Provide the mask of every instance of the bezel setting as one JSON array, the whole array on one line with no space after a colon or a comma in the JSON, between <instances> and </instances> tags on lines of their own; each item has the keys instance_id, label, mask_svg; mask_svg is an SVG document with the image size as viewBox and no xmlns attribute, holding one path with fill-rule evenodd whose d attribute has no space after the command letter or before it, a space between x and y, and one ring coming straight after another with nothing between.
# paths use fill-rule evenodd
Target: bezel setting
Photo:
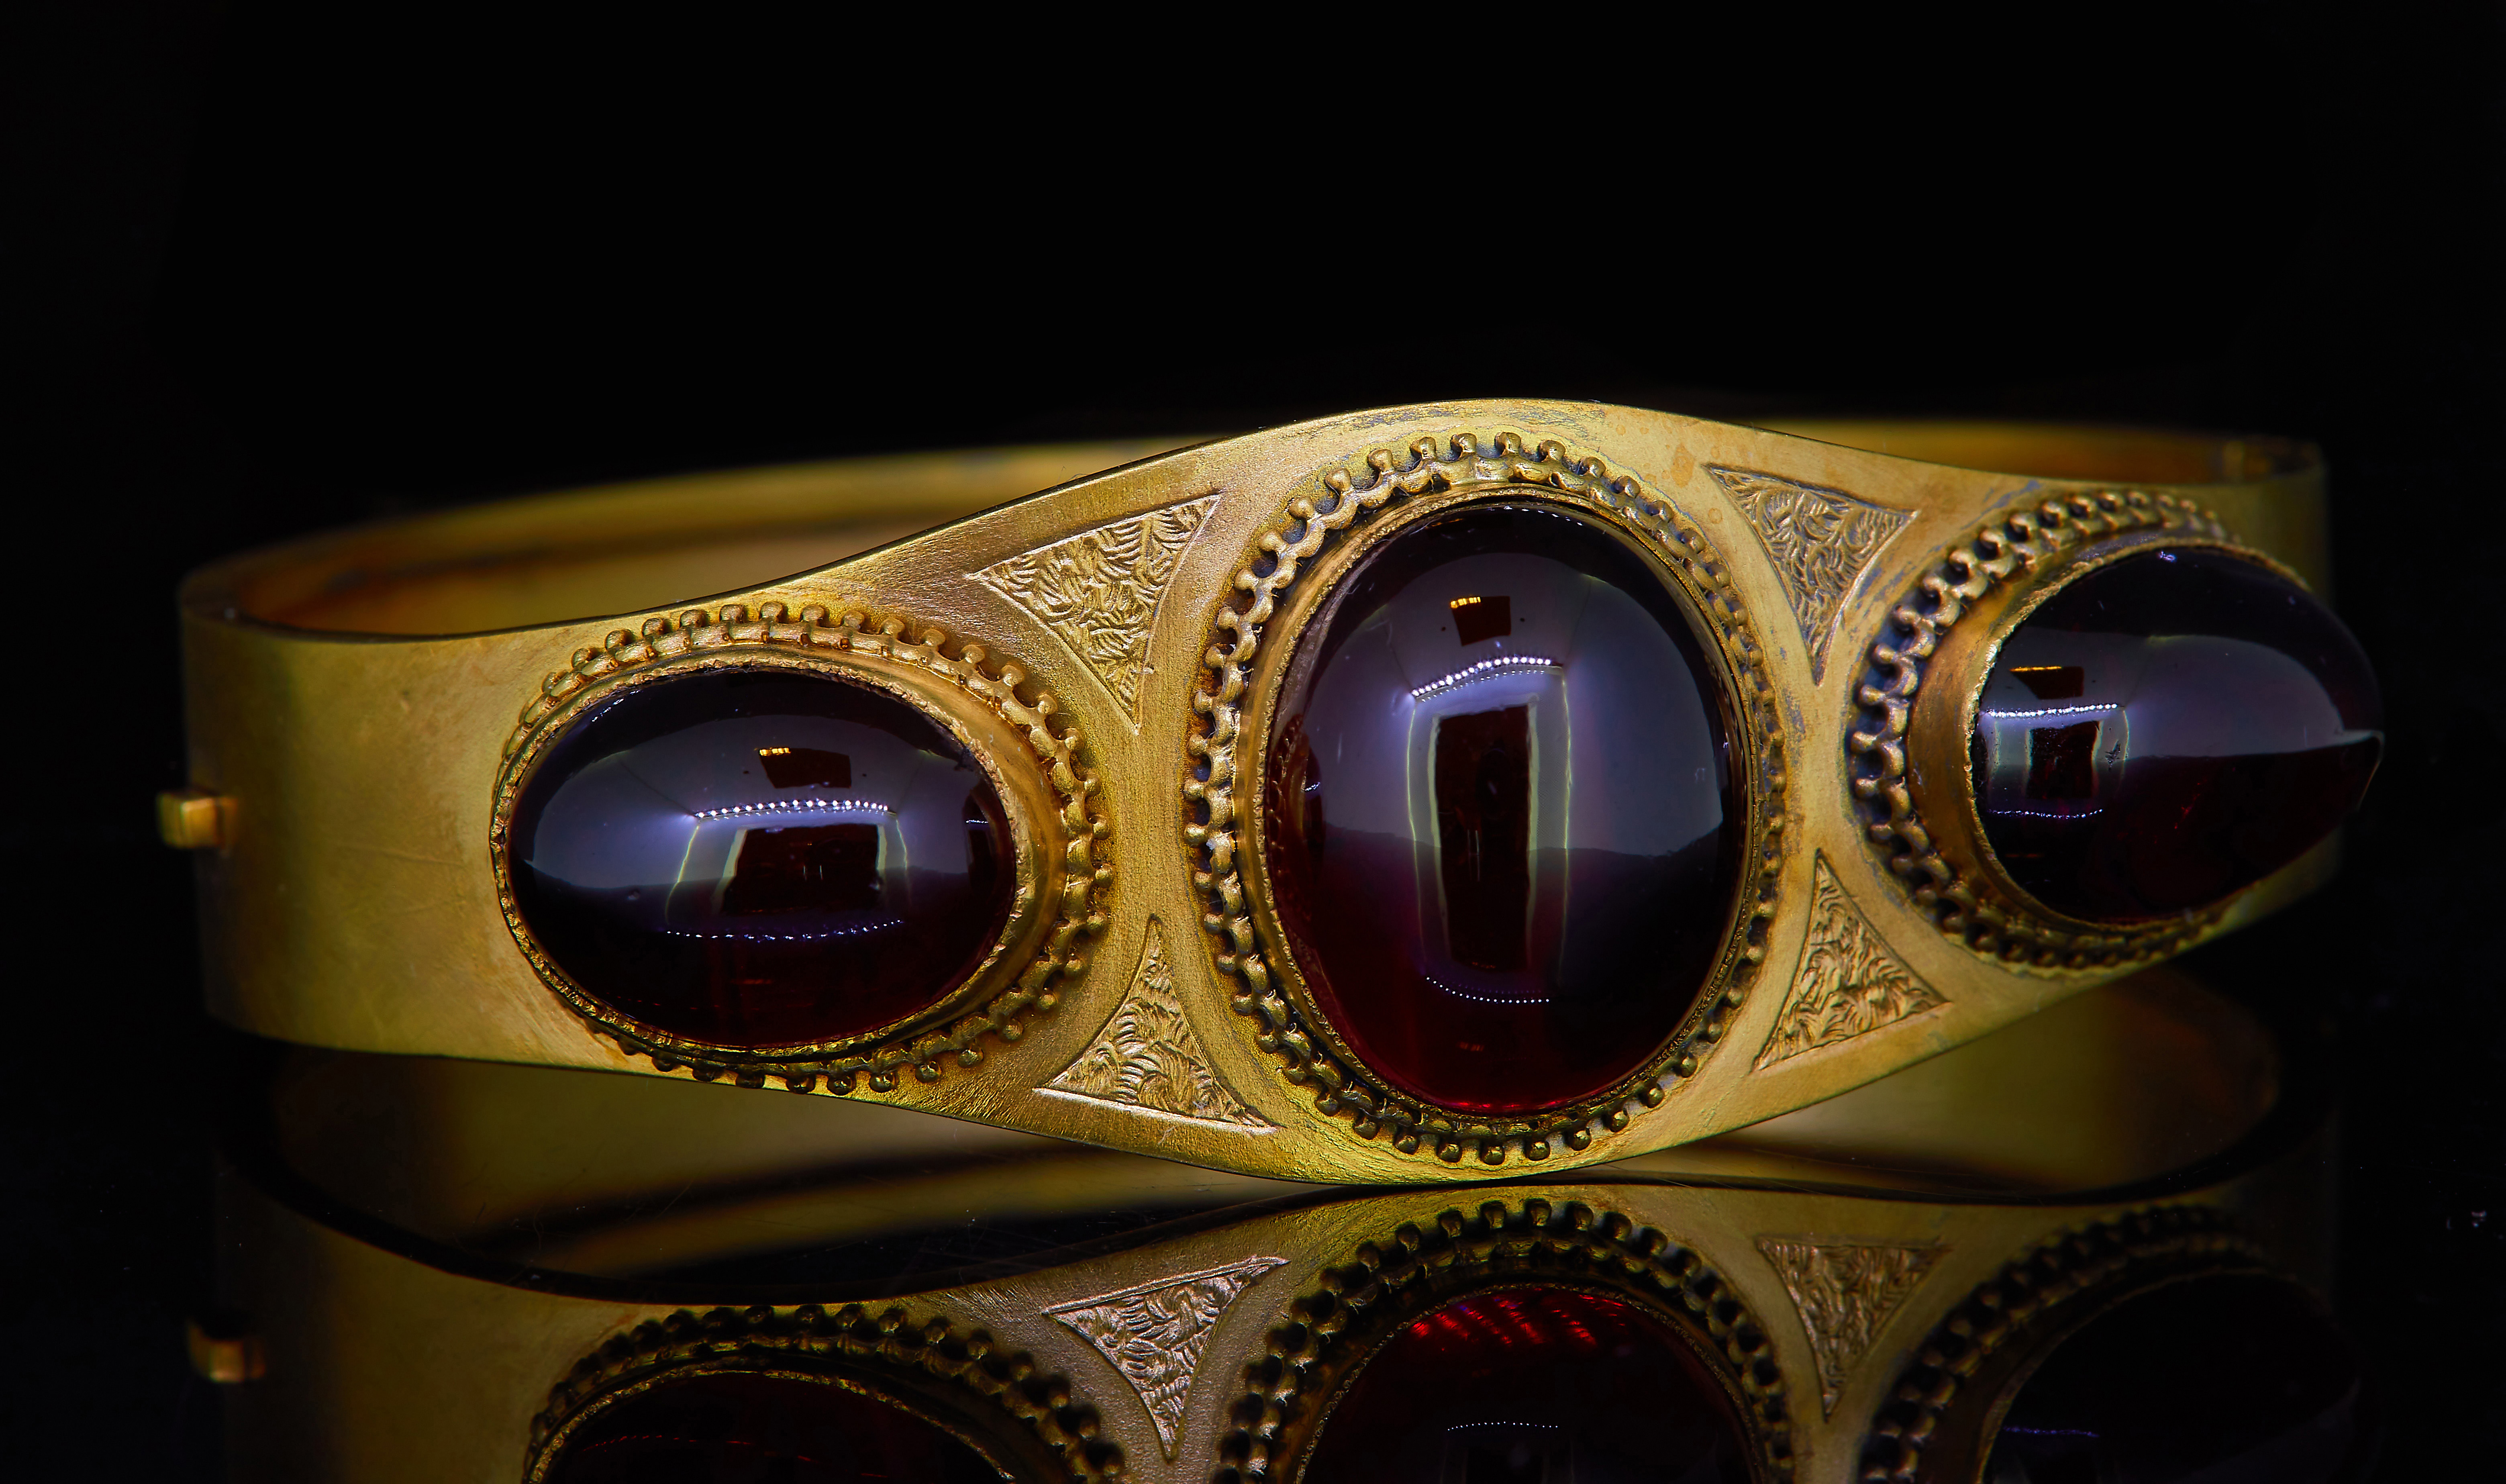
<instances>
[{"instance_id":1,"label":"bezel setting","mask_svg":"<svg viewBox=\"0 0 2506 1484\"><path fill-rule=\"evenodd\" d=\"M845 1390L900 1409L964 1443L996 1468L1012 1462L1036 1478L1064 1476L1074 1484L1109 1484L1125 1476L1121 1448L1102 1439L1095 1408L1071 1399L1071 1384L1059 1375L1041 1374L1026 1353L999 1354L991 1335L933 1315L918 1321L902 1307L873 1313L858 1303L834 1310L814 1305L678 1312L617 1336L579 1361L531 1423L524 1484L542 1484L561 1462L570 1439L589 1420L643 1392L696 1376L734 1374L795 1380Z\"/></svg>"},{"instance_id":2,"label":"bezel setting","mask_svg":"<svg viewBox=\"0 0 2506 1484\"><path fill-rule=\"evenodd\" d=\"M1427 1224L1409 1223L1354 1249L1346 1262L1323 1268L1311 1288L1289 1305L1285 1323L1268 1332L1264 1353L1247 1364L1230 1430L1221 1439L1216 1484L1295 1477L1347 1386L1402 1324L1472 1292L1536 1285L1563 1286L1632 1301L1678 1332L1723 1385L1753 1447L1752 1474L1771 1484L1793 1478L1794 1461L1787 1389L1766 1326L1699 1254L1620 1213L1534 1197L1518 1205L1488 1200L1469 1214L1450 1209Z\"/></svg>"},{"instance_id":3,"label":"bezel setting","mask_svg":"<svg viewBox=\"0 0 2506 1484\"><path fill-rule=\"evenodd\" d=\"M2207 548L2257 562L2303 589L2298 574L2238 541L2209 511L2171 494L2099 489L2061 497L1998 518L1948 552L1919 580L1915 594L1893 609L1853 695L1843 760L1863 835L1907 889L1917 912L1949 937L2011 969L2104 971L2175 954L2214 930L2241 892L2212 906L2139 923L2095 923L2048 908L2010 879L1986 838L1967 753L1980 701L2003 643L2035 609L2070 581L2126 558L2163 549Z\"/></svg>"},{"instance_id":4,"label":"bezel setting","mask_svg":"<svg viewBox=\"0 0 2506 1484\"><path fill-rule=\"evenodd\" d=\"M1864 1449L1860 1478L1880 1484L1909 1484L1917 1479L1972 1477L1983 1467L1986 1440L2033 1367L2062 1339L2128 1299L2187 1280L2229 1274L2273 1276L2260 1249L2233 1217L2207 1206L2162 1206L2060 1231L2005 1265L1938 1321L1874 1419Z\"/></svg>"},{"instance_id":5,"label":"bezel setting","mask_svg":"<svg viewBox=\"0 0 2506 1484\"><path fill-rule=\"evenodd\" d=\"M921 1082L937 1082L944 1060L970 1069L984 1061L984 1041L1016 1042L1024 1034L1020 1016L1050 1011L1089 960L1084 944L1105 926L1104 899L1114 874L1106 850L1111 834L1077 729L1053 730L1056 700L1048 692L1020 701L1025 672L1012 662L987 672L984 647L962 641L951 659L944 631L923 628L915 641L906 620L809 605L794 617L781 602L750 610L739 604L648 619L637 632L612 631L600 648L577 650L570 667L550 676L506 741L488 840L498 898L508 928L540 980L591 1030L663 1070L760 1088L772 1076L793 1092L850 1093L862 1078L873 1093L891 1092L906 1068ZM957 739L980 762L1002 803L1015 844L1016 889L1009 920L978 969L930 1004L868 1032L792 1046L739 1048L674 1034L624 1014L573 979L544 951L516 904L509 839L516 806L545 754L586 706L620 690L723 668L771 669L826 675L874 688L909 704Z\"/></svg>"},{"instance_id":6,"label":"bezel setting","mask_svg":"<svg viewBox=\"0 0 2506 1484\"><path fill-rule=\"evenodd\" d=\"M1367 1140L1387 1136L1397 1150L1458 1164L1468 1153L1493 1167L1514 1153L1534 1162L1629 1128L1634 1108L1659 1106L1723 1037L1763 963L1782 861L1783 735L1760 648L1723 559L1695 522L1629 477L1549 440L1528 451L1516 433L1495 434L1485 452L1474 433L1413 441L1403 461L1380 450L1365 459L1363 482L1344 467L1322 470L1259 539L1234 580L1243 598L1217 606L1187 737L1185 841L1195 855L1194 886L1205 900L1202 923L1219 975L1241 986L1230 998L1288 1081L1311 1089L1314 1109ZM1680 1025L1646 1063L1604 1092L1538 1112L1496 1116L1446 1108L1394 1090L1320 1013L1273 915L1263 851L1265 766L1277 698L1297 644L1338 582L1366 553L1417 521L1469 504L1510 502L1557 506L1593 519L1641 555L1676 596L1711 667L1744 805L1741 877L1712 968Z\"/></svg>"}]
</instances>

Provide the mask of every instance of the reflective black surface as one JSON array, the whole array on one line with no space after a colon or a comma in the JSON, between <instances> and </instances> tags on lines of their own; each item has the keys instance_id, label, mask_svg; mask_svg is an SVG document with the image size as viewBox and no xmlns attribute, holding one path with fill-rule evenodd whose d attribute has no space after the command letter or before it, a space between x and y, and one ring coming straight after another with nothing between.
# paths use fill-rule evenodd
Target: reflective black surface
<instances>
[{"instance_id":1,"label":"reflective black surface","mask_svg":"<svg viewBox=\"0 0 2506 1484\"><path fill-rule=\"evenodd\" d=\"M1301 1477L1307 1484L1747 1484L1749 1446L1726 1391L1666 1320L1625 1298L1537 1284L1485 1290L1456 1299L1407 1324L1372 1357L1336 1401Z\"/></svg>"},{"instance_id":2,"label":"reflective black surface","mask_svg":"<svg viewBox=\"0 0 2506 1484\"><path fill-rule=\"evenodd\" d=\"M1742 832L1723 706L1713 677L1665 581L1605 528L1553 506L1467 506L1402 530L1357 563L1304 635L1282 691L1268 760L1266 863L1281 925L1319 1004L1372 1067L1409 1093L1454 1108L1531 1110L1599 1092L1643 1063L1678 1026L1713 960L1734 899Z\"/></svg>"},{"instance_id":3,"label":"reflective black surface","mask_svg":"<svg viewBox=\"0 0 2506 1484\"><path fill-rule=\"evenodd\" d=\"M875 1481L920 1484L997 1484L1002 1475L970 1446L930 1422L888 1403L823 1381L730 1371L672 1380L616 1402L578 1429L549 1475L550 1484L870 1484Z\"/></svg>"},{"instance_id":4,"label":"reflective black surface","mask_svg":"<svg viewBox=\"0 0 2506 1484\"><path fill-rule=\"evenodd\" d=\"M2050 597L2006 639L1982 696L1970 751L1980 812L1991 850L2015 882L2048 906L2083 919L2115 922L2160 917L2215 903L2299 857L2356 808L2382 754L2382 704L2374 672L2350 633L2312 595L2258 563L2213 550L2188 549L2134 556L2078 577Z\"/></svg>"},{"instance_id":5,"label":"reflective black surface","mask_svg":"<svg viewBox=\"0 0 2506 1484\"><path fill-rule=\"evenodd\" d=\"M2293 1285L2267 1277L2238 1276L2187 1280L2127 1301L2062 1341L2023 1383L2001 1420L1984 1474L1984 1484L2346 1484L2366 1477L2377 1449L2377 1419L2367 1375L2322 1307Z\"/></svg>"},{"instance_id":6,"label":"reflective black surface","mask_svg":"<svg viewBox=\"0 0 2506 1484\"><path fill-rule=\"evenodd\" d=\"M715 670L629 688L589 709L548 752L522 793L512 826L513 880L521 916L552 959L588 992L642 1022L696 1039L754 1048L867 1032L934 1002L975 969L1005 924L1015 892L1014 843L993 784L963 746L914 707L870 686L787 670Z\"/></svg>"}]
</instances>

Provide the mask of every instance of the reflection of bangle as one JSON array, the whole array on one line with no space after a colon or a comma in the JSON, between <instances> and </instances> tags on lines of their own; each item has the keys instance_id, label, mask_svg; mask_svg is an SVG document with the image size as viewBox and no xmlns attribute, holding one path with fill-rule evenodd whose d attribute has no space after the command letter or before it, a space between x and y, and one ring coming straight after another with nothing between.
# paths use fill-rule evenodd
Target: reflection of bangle
<instances>
[{"instance_id":1,"label":"reflection of bangle","mask_svg":"<svg viewBox=\"0 0 2506 1484\"><path fill-rule=\"evenodd\" d=\"M1728 1478L1823 1480L1974 1472L1994 1419L2076 1432L2100 1420L2098 1397L2144 1408L2111 1444L2129 1450L2184 1409L2260 1408L2223 1432L2269 1437L2318 1412L2322 1449L2343 1442L2345 1351L2283 1273L2321 1274L2326 1187L2317 1098L2242 1013L2160 971L2093 992L1904 1074L1736 1135L1533 1185L1340 1191L1207 1171L862 1106L836 1108L670 1084L446 1061L290 1051L233 1134L221 1230L222 1294L248 1321L255 1380L233 1393L226 1432L243 1475L387 1480L639 1478L706 1451L904 1460L936 1478L962 1445L1016 1479L1404 1478L1368 1463L1383 1447L1424 1480L1473 1456L1575 1454L1593 1473L1633 1452L1673 1479L1720 1446ZM2200 1316L2277 1322L2285 1403L2239 1400L2254 1385L2200 1366L2250 1335L2199 1332ZM2153 1305L2174 1325L2163 1354L2113 1359L2096 1324L2135 1333ZM2145 1396L2149 1378L2188 1384L2173 1412ZM2094 1321L2066 1364L2046 1362L2047 1348ZM1628 1417L1618 1394L1640 1382L1653 1398Z\"/></svg>"},{"instance_id":2,"label":"reflection of bangle","mask_svg":"<svg viewBox=\"0 0 2506 1484\"><path fill-rule=\"evenodd\" d=\"M1833 1095L2268 910L2317 881L2381 746L2375 684L2354 643L2299 580L2323 568L2320 470L2302 449L2179 437L1977 427L1826 426L1837 443L1589 404L1484 403L1359 415L1178 451L973 516L963 512L1128 455L1108 448L860 462L555 496L351 532L213 567L185 589L194 792L165 801L170 834L199 845L214 1012L253 1032L330 1047L608 1068L845 1095L1249 1172L1329 1180L1420 1180L1588 1164L1711 1134Z\"/></svg>"}]
</instances>

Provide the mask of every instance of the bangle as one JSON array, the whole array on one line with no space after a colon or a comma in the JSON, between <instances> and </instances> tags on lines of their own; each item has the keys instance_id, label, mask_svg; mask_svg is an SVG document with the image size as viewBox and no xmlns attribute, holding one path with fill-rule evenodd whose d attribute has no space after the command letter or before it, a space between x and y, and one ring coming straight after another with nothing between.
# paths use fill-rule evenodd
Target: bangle
<instances>
[{"instance_id":1,"label":"bangle","mask_svg":"<svg viewBox=\"0 0 2506 1484\"><path fill-rule=\"evenodd\" d=\"M1527 1184L1346 1190L1189 1167L863 1104L830 1106L541 1068L268 1047L227 1131L220 1222L222 1321L194 1345L230 1392L225 1431L238 1476L584 1481L704 1477L1204 1481L1447 1479L1513 1460L1580 1459L1578 1474L1820 1483L1980 1477L1987 1456L2045 1476L2138 1477L2136 1459L2222 1466L2307 1439L2327 1480L2373 1442L2357 1364L2310 1288L2326 1271L2331 1171L2318 1068L2180 976L2159 970L2100 988L1903 1074L1730 1137Z\"/></svg>"},{"instance_id":2,"label":"bangle","mask_svg":"<svg viewBox=\"0 0 2506 1484\"><path fill-rule=\"evenodd\" d=\"M2265 914L2320 882L2382 745L2374 674L2315 591L2325 567L2321 469L2309 450L2276 442L2038 428L1850 424L1778 432L1590 404L1486 402L1357 414L1158 454L1113 446L855 461L549 496L348 531L210 567L183 590L192 789L162 801L169 839L197 846L211 1012L246 1032L321 1046L607 1068L874 1101L1244 1172L1326 1181L1420 1181L1562 1168L1669 1146L1825 1099Z\"/></svg>"}]
</instances>

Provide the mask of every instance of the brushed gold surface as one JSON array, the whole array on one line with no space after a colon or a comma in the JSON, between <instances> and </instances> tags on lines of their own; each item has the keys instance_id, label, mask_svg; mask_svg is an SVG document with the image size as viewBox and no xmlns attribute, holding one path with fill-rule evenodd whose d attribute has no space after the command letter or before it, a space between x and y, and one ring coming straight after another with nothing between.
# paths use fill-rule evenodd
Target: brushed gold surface
<instances>
[{"instance_id":1,"label":"brushed gold surface","mask_svg":"<svg viewBox=\"0 0 2506 1484\"><path fill-rule=\"evenodd\" d=\"M1822 425L1822 436L1918 452L1935 463L1763 429L1583 402L1475 401L1363 412L1179 450L1087 475L1152 451L1136 445L887 459L661 482L509 503L330 536L207 568L184 589L191 785L229 800L226 848L197 857L210 1011L241 1029L311 1045L656 1073L600 1037L542 984L509 932L495 895L488 830L504 742L543 682L611 633L703 602L906 615L1030 665L1028 693L1047 692L1079 727L1120 855L1090 974L983 1066L856 1098L1239 1172L1311 1181L1414 1181L1450 1177L1451 1168L1355 1134L1281 1074L1198 939L1202 911L1183 849L1183 732L1213 613L1288 502L1377 452L1462 433L1552 441L1631 477L1727 555L1730 590L1756 616L1788 760L1775 917L1765 925L1764 977L1723 1032L1750 1051L1711 1058L1615 1131L1551 1153L1544 1174L1696 1140L1819 1101L1980 1036L2123 970L2026 970L1993 962L1934 928L1860 833L1841 758L1861 666L1834 662L1816 678L1776 572L1708 467L1742 468L1838 490L1912 515L1841 600L1833 659L1864 646L1921 573L1989 515L2155 473L2202 482L2172 487L2323 589L2322 470L2303 450L2169 435ZM1040 617L974 576L1078 531L1209 498L1147 632L1135 712ZM1889 947L1946 1003L1839 1043L1754 1068L1808 933L1813 856L1821 855ZM1087 1049L1124 995L1155 919L1167 924L1174 996L1214 1075L1259 1123L1196 1120L1042 1090ZM2320 880L2328 850L2246 894L2224 923L2247 921ZM2042 467L2061 478L1980 472L1960 460ZM903 527L923 532L844 557L842 550ZM1472 1160L1462 1176L1520 1174Z\"/></svg>"}]
</instances>

